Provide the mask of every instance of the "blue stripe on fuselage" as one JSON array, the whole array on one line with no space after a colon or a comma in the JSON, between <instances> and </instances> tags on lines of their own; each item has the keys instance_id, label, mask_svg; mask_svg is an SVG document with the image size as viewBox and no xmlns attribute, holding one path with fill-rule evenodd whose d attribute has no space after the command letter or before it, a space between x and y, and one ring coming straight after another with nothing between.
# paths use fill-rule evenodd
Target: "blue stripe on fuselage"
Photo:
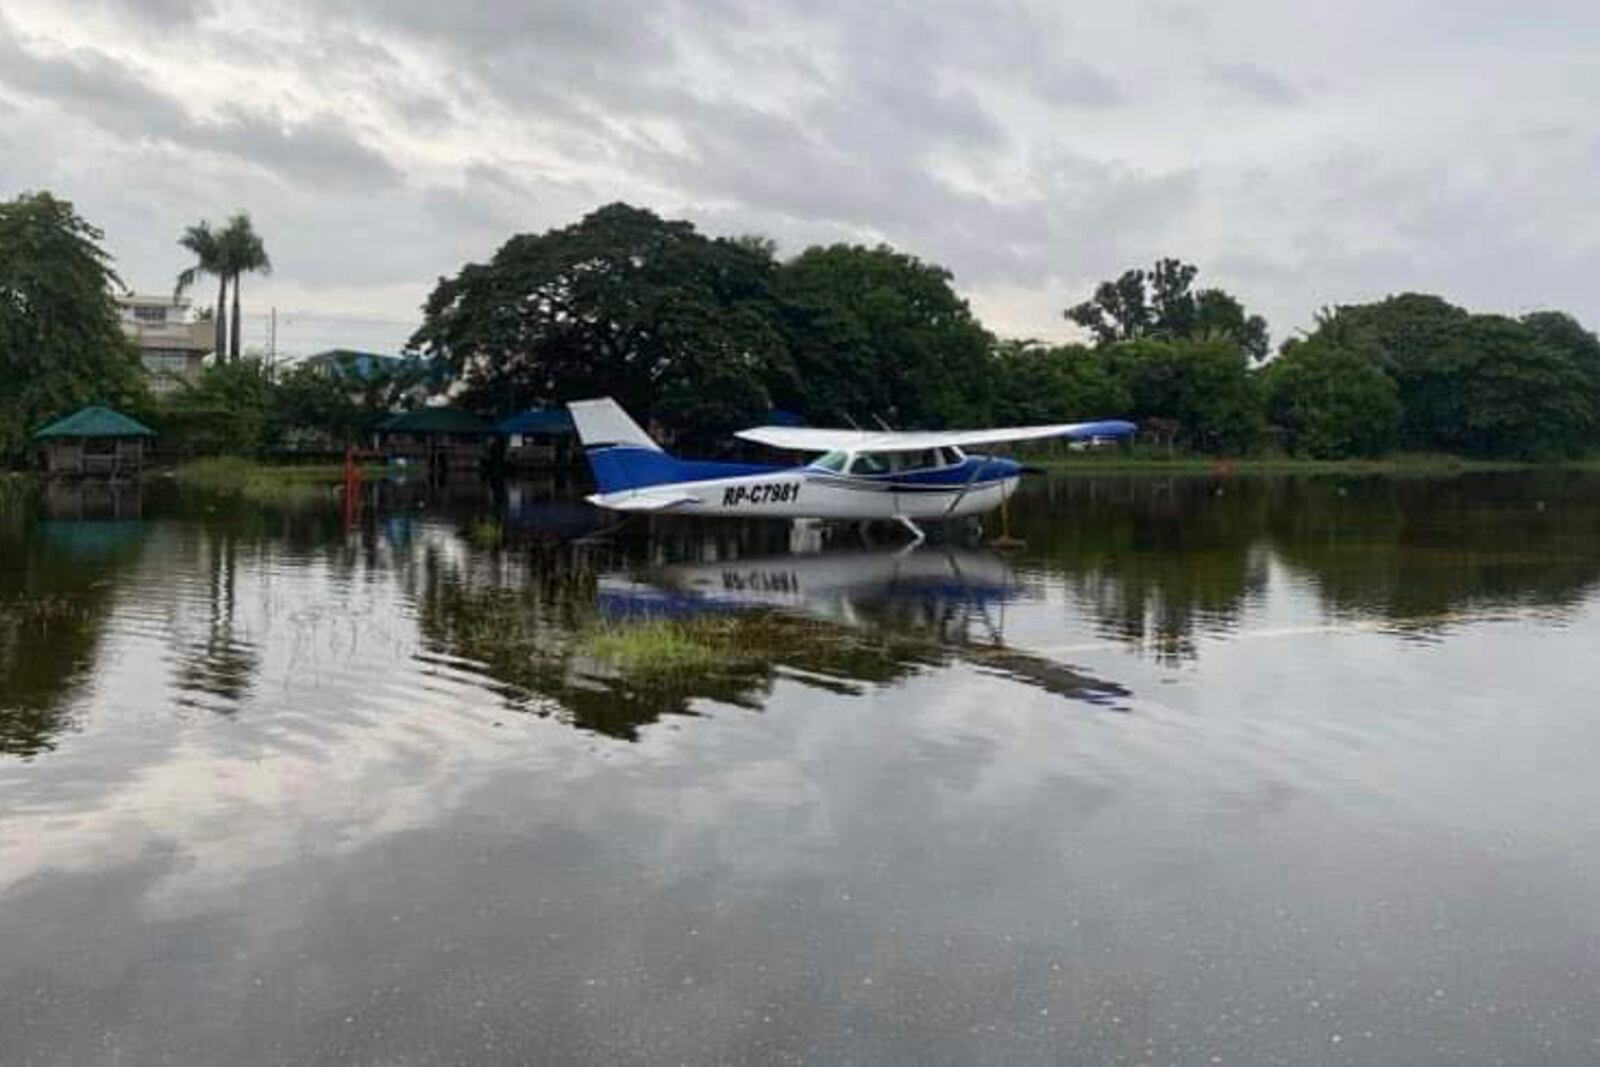
<instances>
[{"instance_id":1,"label":"blue stripe on fuselage","mask_svg":"<svg viewBox=\"0 0 1600 1067\"><path fill-rule=\"evenodd\" d=\"M604 494L666 484L698 482L752 475L770 474L799 469L772 465L679 459L661 451L624 445L609 445L589 448L586 452L597 487Z\"/></svg>"},{"instance_id":2,"label":"blue stripe on fuselage","mask_svg":"<svg viewBox=\"0 0 1600 1067\"><path fill-rule=\"evenodd\" d=\"M1021 471L1020 463L1001 457L969 454L960 465L926 470L894 472L877 475L845 474L818 469L776 465L680 459L664 452L626 445L602 445L585 449L598 489L604 494L667 484L702 482L729 478L801 472L837 483L858 482L882 489L927 492L981 485L1017 476Z\"/></svg>"}]
</instances>

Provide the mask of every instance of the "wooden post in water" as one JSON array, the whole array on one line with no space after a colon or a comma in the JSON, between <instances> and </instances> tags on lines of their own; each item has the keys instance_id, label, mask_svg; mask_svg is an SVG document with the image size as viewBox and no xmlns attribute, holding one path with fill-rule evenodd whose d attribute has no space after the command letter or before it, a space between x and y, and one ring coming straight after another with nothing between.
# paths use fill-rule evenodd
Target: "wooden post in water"
<instances>
[{"instance_id":1,"label":"wooden post in water","mask_svg":"<svg viewBox=\"0 0 1600 1067\"><path fill-rule=\"evenodd\" d=\"M1009 500L1002 500L1000 507L1002 530L1000 536L989 540L989 547L997 549L1018 548L1025 546L1025 541L1011 537L1009 526Z\"/></svg>"}]
</instances>

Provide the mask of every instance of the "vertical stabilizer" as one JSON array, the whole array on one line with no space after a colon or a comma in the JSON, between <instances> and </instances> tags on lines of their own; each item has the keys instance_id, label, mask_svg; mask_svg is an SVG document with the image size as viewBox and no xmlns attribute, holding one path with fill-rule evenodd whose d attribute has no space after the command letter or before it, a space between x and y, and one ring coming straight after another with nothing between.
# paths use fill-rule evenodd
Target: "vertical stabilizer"
<instances>
[{"instance_id":1,"label":"vertical stabilizer","mask_svg":"<svg viewBox=\"0 0 1600 1067\"><path fill-rule=\"evenodd\" d=\"M589 450L611 446L621 446L645 449L657 452L663 451L638 424L610 397L571 402L567 406L573 418L577 433L584 447Z\"/></svg>"}]
</instances>

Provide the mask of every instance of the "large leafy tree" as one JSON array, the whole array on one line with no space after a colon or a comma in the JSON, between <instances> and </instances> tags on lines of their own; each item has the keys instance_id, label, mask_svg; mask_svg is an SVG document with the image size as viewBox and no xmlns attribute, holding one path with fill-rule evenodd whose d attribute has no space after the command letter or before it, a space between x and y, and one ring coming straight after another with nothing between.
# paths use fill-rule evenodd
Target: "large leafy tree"
<instances>
[{"instance_id":1,"label":"large leafy tree","mask_svg":"<svg viewBox=\"0 0 1600 1067\"><path fill-rule=\"evenodd\" d=\"M267 438L275 444L291 444L306 441L320 446L337 448L356 443L376 421L376 415L361 403L360 393L338 377L303 364L291 368L275 380L267 416Z\"/></svg>"},{"instance_id":2,"label":"large leafy tree","mask_svg":"<svg viewBox=\"0 0 1600 1067\"><path fill-rule=\"evenodd\" d=\"M996 344L993 356L994 403L993 418L997 425L1023 425L1069 421L1123 415L1132 404L1126 387L1109 372L1104 352L1081 345L1052 347L1020 341L1007 341Z\"/></svg>"},{"instance_id":3,"label":"large leafy tree","mask_svg":"<svg viewBox=\"0 0 1600 1067\"><path fill-rule=\"evenodd\" d=\"M1520 321L1535 340L1564 354L1583 381L1579 395L1585 409L1586 428L1583 434L1585 447L1600 446L1600 339L1571 316L1556 310L1526 314Z\"/></svg>"},{"instance_id":4,"label":"large leafy tree","mask_svg":"<svg viewBox=\"0 0 1600 1067\"><path fill-rule=\"evenodd\" d=\"M876 426L881 421L899 427L969 426L984 423L990 415L992 385L989 355L992 339L951 286L949 271L885 247L835 246L810 248L781 267L776 286L799 388L779 396L816 421Z\"/></svg>"},{"instance_id":5,"label":"large leafy tree","mask_svg":"<svg viewBox=\"0 0 1600 1067\"><path fill-rule=\"evenodd\" d=\"M411 346L448 363L465 388L462 402L485 413L504 413L533 403L612 395L639 417L658 419L672 428L714 432L749 424L771 405L769 385L788 375L783 339L776 328L770 288L776 267L767 248L750 242L706 238L688 222L663 220L651 212L618 203L597 210L573 226L509 239L488 263L467 265L453 278L441 279L425 305L425 320Z\"/></svg>"},{"instance_id":6,"label":"large leafy tree","mask_svg":"<svg viewBox=\"0 0 1600 1067\"><path fill-rule=\"evenodd\" d=\"M1266 322L1261 316L1248 314L1242 304L1228 292L1215 288L1194 290L1199 268L1171 257L1157 261L1150 270L1130 269L1114 280L1102 281L1091 298L1064 311L1065 318L1088 330L1100 345L1140 339L1177 340L1230 339L1258 361L1267 357L1269 340Z\"/></svg>"},{"instance_id":7,"label":"large leafy tree","mask_svg":"<svg viewBox=\"0 0 1600 1067\"><path fill-rule=\"evenodd\" d=\"M1201 451L1231 453L1245 451L1256 443L1261 430L1262 412L1258 384L1243 350L1231 339L1213 338L1204 340L1140 340L1117 343L1104 350L1111 374L1129 391L1132 415L1138 420L1158 420L1177 425L1179 437L1191 447Z\"/></svg>"},{"instance_id":8,"label":"large leafy tree","mask_svg":"<svg viewBox=\"0 0 1600 1067\"><path fill-rule=\"evenodd\" d=\"M1517 320L1497 315L1473 315L1458 345L1462 367L1463 421L1457 440L1461 450L1472 454L1542 459L1575 455L1588 444L1594 420L1593 382L1563 348L1547 343Z\"/></svg>"},{"instance_id":9,"label":"large leafy tree","mask_svg":"<svg viewBox=\"0 0 1600 1067\"><path fill-rule=\"evenodd\" d=\"M158 426L170 440L167 446L178 453L252 455L268 443L269 416L274 403L275 387L271 370L260 358L246 358L241 360L214 363L205 367L197 381L185 385L158 413Z\"/></svg>"},{"instance_id":10,"label":"large leafy tree","mask_svg":"<svg viewBox=\"0 0 1600 1067\"><path fill-rule=\"evenodd\" d=\"M1099 344L1108 344L1139 339L1149 335L1154 317L1147 293L1147 273L1140 269L1129 269L1115 280L1101 281L1091 298L1065 310L1065 317L1090 332Z\"/></svg>"},{"instance_id":11,"label":"large leafy tree","mask_svg":"<svg viewBox=\"0 0 1600 1067\"><path fill-rule=\"evenodd\" d=\"M1396 382L1403 411L1399 441L1408 448L1457 448L1465 413L1460 387L1471 355L1462 342L1471 315L1436 296L1407 293L1364 305L1348 305L1322 311L1309 339L1328 341L1365 352Z\"/></svg>"},{"instance_id":12,"label":"large leafy tree","mask_svg":"<svg viewBox=\"0 0 1600 1067\"><path fill-rule=\"evenodd\" d=\"M45 422L91 403L138 407L147 397L136 352L119 327L111 287L120 284L110 265L110 257L101 246L102 233L79 216L71 204L40 191L0 204L0 457L14 460L26 452L31 433Z\"/></svg>"},{"instance_id":13,"label":"large leafy tree","mask_svg":"<svg viewBox=\"0 0 1600 1067\"><path fill-rule=\"evenodd\" d=\"M1310 338L1357 346L1396 381L1403 412L1400 436L1404 446L1491 456L1533 457L1572 454L1593 443L1600 408L1600 352L1587 332L1566 316L1546 312L1520 321L1496 315L1474 315L1435 296L1410 293L1363 305L1343 306L1323 313Z\"/></svg>"},{"instance_id":14,"label":"large leafy tree","mask_svg":"<svg viewBox=\"0 0 1600 1067\"><path fill-rule=\"evenodd\" d=\"M1328 339L1292 343L1261 372L1269 417L1287 434L1287 444L1291 452L1322 460L1381 455L1394 445L1402 413L1398 390L1393 380L1371 356Z\"/></svg>"}]
</instances>

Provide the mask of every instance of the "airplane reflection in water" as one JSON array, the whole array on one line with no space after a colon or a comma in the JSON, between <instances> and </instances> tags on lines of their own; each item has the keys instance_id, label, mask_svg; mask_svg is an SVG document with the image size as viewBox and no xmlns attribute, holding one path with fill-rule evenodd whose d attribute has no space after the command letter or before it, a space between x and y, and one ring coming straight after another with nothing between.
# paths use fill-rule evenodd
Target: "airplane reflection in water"
<instances>
[{"instance_id":1,"label":"airplane reflection in water","mask_svg":"<svg viewBox=\"0 0 1600 1067\"><path fill-rule=\"evenodd\" d=\"M993 553L954 549L911 551L834 551L662 565L633 578L601 577L596 597L601 614L613 619L681 619L711 613L768 610L927 645L928 652L944 654L978 667L1070 698L1125 712L1130 692L1119 684L1092 677L1062 663L1004 644L1005 606L1027 595L1011 566Z\"/></svg>"}]
</instances>

